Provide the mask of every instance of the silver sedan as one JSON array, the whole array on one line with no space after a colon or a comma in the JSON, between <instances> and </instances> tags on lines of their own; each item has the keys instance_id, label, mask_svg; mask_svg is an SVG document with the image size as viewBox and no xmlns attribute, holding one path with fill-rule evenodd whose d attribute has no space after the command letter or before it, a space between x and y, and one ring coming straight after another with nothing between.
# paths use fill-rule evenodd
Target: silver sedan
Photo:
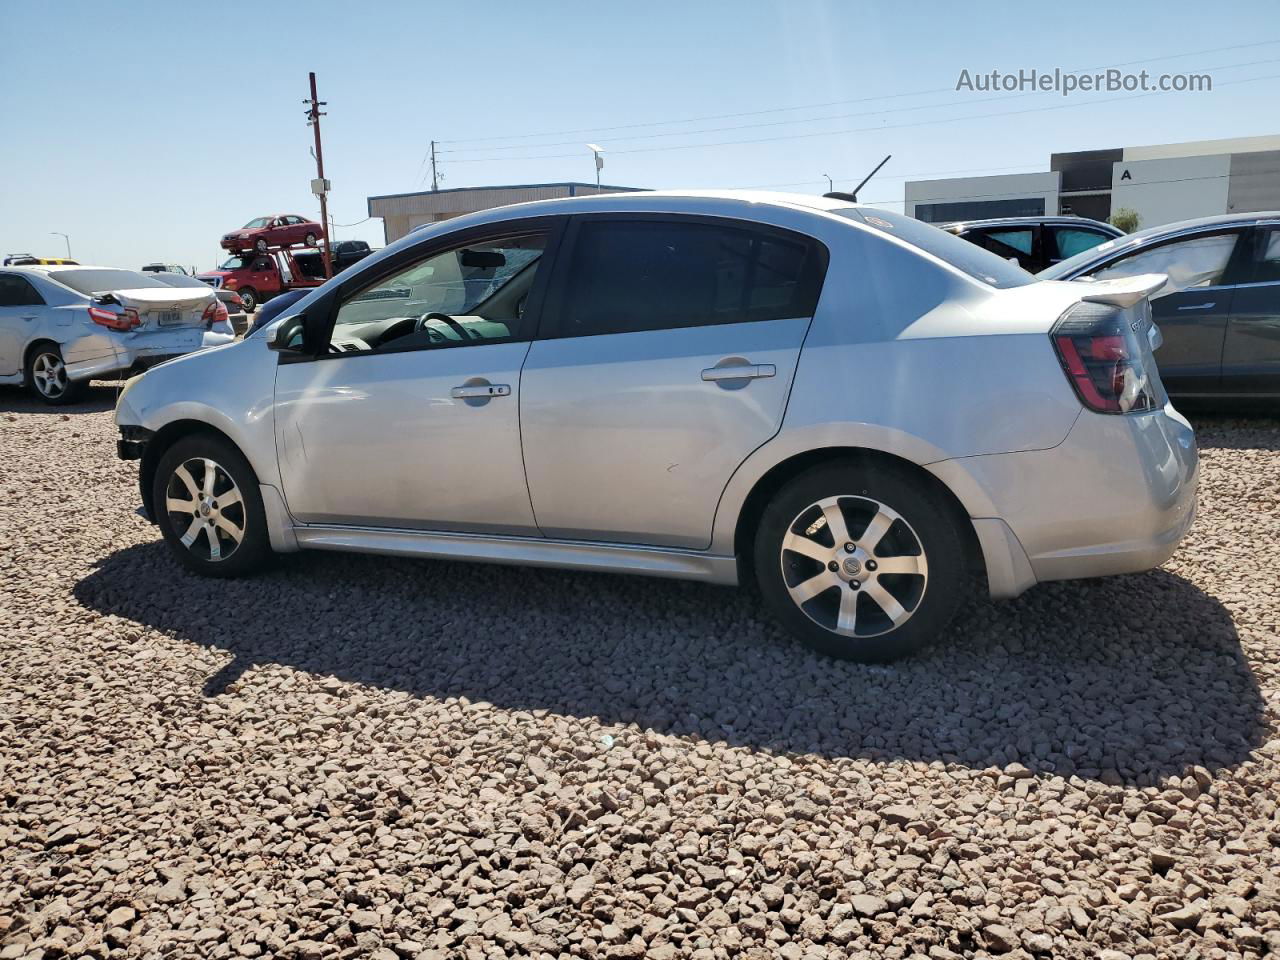
<instances>
[{"instance_id":1,"label":"silver sedan","mask_svg":"<svg viewBox=\"0 0 1280 960\"><path fill-rule=\"evenodd\" d=\"M1147 570L1168 558L1193 520L1198 459L1191 427L1169 404L1154 363L1148 295L1166 282L1159 274L1090 284L1042 282L991 253L918 221L831 198L724 192L627 194L543 202L485 211L412 233L318 288L254 338L162 365L127 384L117 407L121 457L140 460L141 500L181 563L202 574L231 577L257 569L273 554L301 549L341 550L658 575L732 584L754 580L777 619L808 645L831 655L875 662L904 655L936 639L977 581L995 598L1013 597L1040 581Z\"/></svg>"}]
</instances>

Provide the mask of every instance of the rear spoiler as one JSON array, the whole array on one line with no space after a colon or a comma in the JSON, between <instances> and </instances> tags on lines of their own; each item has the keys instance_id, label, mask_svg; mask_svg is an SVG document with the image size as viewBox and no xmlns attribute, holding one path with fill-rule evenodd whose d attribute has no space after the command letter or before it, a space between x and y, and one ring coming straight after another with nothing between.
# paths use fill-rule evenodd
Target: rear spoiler
<instances>
[{"instance_id":1,"label":"rear spoiler","mask_svg":"<svg viewBox=\"0 0 1280 960\"><path fill-rule=\"evenodd\" d=\"M1136 276L1089 282L1089 292L1080 298L1085 302L1105 303L1125 308L1129 307L1163 288L1169 280L1165 274L1143 274Z\"/></svg>"}]
</instances>

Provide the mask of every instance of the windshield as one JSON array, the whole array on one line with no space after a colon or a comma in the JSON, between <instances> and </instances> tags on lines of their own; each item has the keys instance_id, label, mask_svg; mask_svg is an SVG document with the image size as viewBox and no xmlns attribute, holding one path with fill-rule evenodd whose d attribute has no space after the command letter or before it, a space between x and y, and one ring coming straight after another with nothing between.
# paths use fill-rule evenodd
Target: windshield
<instances>
[{"instance_id":1,"label":"windshield","mask_svg":"<svg viewBox=\"0 0 1280 960\"><path fill-rule=\"evenodd\" d=\"M863 223L883 233L896 236L903 241L946 262L971 277L993 287L1003 289L1032 283L1036 278L1016 264L928 223L906 216L888 211L867 211L856 208L833 208L832 213Z\"/></svg>"},{"instance_id":2,"label":"windshield","mask_svg":"<svg viewBox=\"0 0 1280 960\"><path fill-rule=\"evenodd\" d=\"M86 295L102 292L125 289L152 288L162 288L168 285L138 271L109 269L89 269L61 270L50 272L49 278L79 293Z\"/></svg>"},{"instance_id":3,"label":"windshield","mask_svg":"<svg viewBox=\"0 0 1280 960\"><path fill-rule=\"evenodd\" d=\"M259 228L267 226L269 223L271 218L267 217L260 217L252 220L243 226L246 228Z\"/></svg>"},{"instance_id":4,"label":"windshield","mask_svg":"<svg viewBox=\"0 0 1280 960\"><path fill-rule=\"evenodd\" d=\"M252 256L232 256L220 265L218 269L230 271L250 268L249 267L252 261Z\"/></svg>"}]
</instances>

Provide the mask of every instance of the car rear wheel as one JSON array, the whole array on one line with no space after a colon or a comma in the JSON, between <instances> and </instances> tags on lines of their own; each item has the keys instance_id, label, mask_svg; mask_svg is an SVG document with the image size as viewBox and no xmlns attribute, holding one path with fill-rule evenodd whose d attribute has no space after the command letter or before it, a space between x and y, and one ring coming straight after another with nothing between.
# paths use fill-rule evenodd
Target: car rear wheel
<instances>
[{"instance_id":1,"label":"car rear wheel","mask_svg":"<svg viewBox=\"0 0 1280 960\"><path fill-rule=\"evenodd\" d=\"M784 486L765 510L756 537L754 559L759 585L765 600L779 620L805 644L828 656L864 662L883 662L903 657L935 641L953 617L969 578L960 534L948 508L909 469L889 464L851 461L814 467Z\"/></svg>"},{"instance_id":2,"label":"car rear wheel","mask_svg":"<svg viewBox=\"0 0 1280 960\"><path fill-rule=\"evenodd\" d=\"M251 573L263 566L270 555L269 538L256 475L239 451L225 439L207 434L197 434L180 439L162 455L156 469L152 489L152 510L165 540L183 565L202 576L233 577Z\"/></svg>"},{"instance_id":3,"label":"car rear wheel","mask_svg":"<svg viewBox=\"0 0 1280 960\"><path fill-rule=\"evenodd\" d=\"M317 235L313 232L308 232L305 238L305 242L308 247L315 247L317 244Z\"/></svg>"},{"instance_id":4,"label":"car rear wheel","mask_svg":"<svg viewBox=\"0 0 1280 960\"><path fill-rule=\"evenodd\" d=\"M241 299L243 308L246 313L253 313L258 303L258 297L256 291L251 287L244 287L237 291Z\"/></svg>"},{"instance_id":5,"label":"car rear wheel","mask_svg":"<svg viewBox=\"0 0 1280 960\"><path fill-rule=\"evenodd\" d=\"M254 248L260 253L265 253L268 248L268 244L266 238L259 238L255 241Z\"/></svg>"},{"instance_id":6,"label":"car rear wheel","mask_svg":"<svg viewBox=\"0 0 1280 960\"><path fill-rule=\"evenodd\" d=\"M26 382L36 396L47 404L62 405L76 402L83 394L86 383L70 381L59 346L52 343L38 345L29 353L26 372Z\"/></svg>"}]
</instances>

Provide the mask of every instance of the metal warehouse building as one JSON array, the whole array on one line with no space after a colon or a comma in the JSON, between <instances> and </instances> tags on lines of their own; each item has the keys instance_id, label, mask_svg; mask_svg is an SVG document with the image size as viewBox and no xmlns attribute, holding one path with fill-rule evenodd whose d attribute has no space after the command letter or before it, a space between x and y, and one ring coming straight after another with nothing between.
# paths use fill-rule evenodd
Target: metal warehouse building
<instances>
[{"instance_id":1,"label":"metal warehouse building","mask_svg":"<svg viewBox=\"0 0 1280 960\"><path fill-rule=\"evenodd\" d=\"M385 241L389 243L402 237L415 227L499 206L555 198L638 191L644 188L569 182L555 183L459 188L368 197L368 216L383 218Z\"/></svg>"},{"instance_id":2,"label":"metal warehouse building","mask_svg":"<svg viewBox=\"0 0 1280 960\"><path fill-rule=\"evenodd\" d=\"M1048 172L906 182L905 187L905 212L922 220L936 222L992 217L1070 214L1104 220L1123 207L1138 212L1142 228L1194 217L1229 213L1280 209L1280 139L1279 135L1071 152L1051 154Z\"/></svg>"}]
</instances>

